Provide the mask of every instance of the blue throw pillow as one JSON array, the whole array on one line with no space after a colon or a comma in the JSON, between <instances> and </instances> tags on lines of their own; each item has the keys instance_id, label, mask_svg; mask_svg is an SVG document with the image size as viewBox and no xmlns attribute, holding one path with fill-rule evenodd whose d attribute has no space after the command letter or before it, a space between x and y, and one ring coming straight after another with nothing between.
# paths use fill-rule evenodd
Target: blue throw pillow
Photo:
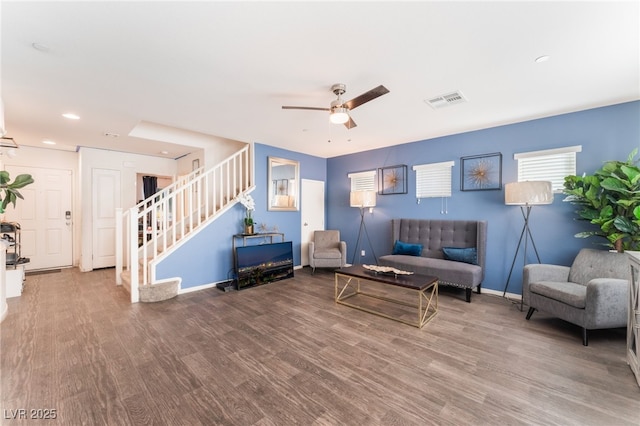
<instances>
[{"instance_id":1,"label":"blue throw pillow","mask_svg":"<svg viewBox=\"0 0 640 426\"><path fill-rule=\"evenodd\" d=\"M477 265L477 250L475 247L467 248L443 247L444 259L450 260L472 264Z\"/></svg>"},{"instance_id":2,"label":"blue throw pillow","mask_svg":"<svg viewBox=\"0 0 640 426\"><path fill-rule=\"evenodd\" d=\"M423 244L412 244L403 242L399 240L396 240L393 250L394 255L398 254L403 255L420 256L423 248Z\"/></svg>"}]
</instances>

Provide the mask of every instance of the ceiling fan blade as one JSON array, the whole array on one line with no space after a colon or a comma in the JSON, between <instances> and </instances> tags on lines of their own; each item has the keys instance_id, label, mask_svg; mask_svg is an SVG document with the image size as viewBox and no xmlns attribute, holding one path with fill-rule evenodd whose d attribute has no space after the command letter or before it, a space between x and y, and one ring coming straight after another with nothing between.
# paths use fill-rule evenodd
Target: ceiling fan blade
<instances>
[{"instance_id":1,"label":"ceiling fan blade","mask_svg":"<svg viewBox=\"0 0 640 426\"><path fill-rule=\"evenodd\" d=\"M330 108L313 107L297 106L282 106L282 109L290 109L309 110L313 110L330 111Z\"/></svg>"},{"instance_id":2,"label":"ceiling fan blade","mask_svg":"<svg viewBox=\"0 0 640 426\"><path fill-rule=\"evenodd\" d=\"M349 120L343 124L348 128L346 129L350 129L356 127L357 127L357 125L349 115Z\"/></svg>"},{"instance_id":3,"label":"ceiling fan blade","mask_svg":"<svg viewBox=\"0 0 640 426\"><path fill-rule=\"evenodd\" d=\"M350 110L351 110L363 104L372 100L389 92L389 90L382 85L379 86L348 101L344 103L345 106Z\"/></svg>"}]
</instances>

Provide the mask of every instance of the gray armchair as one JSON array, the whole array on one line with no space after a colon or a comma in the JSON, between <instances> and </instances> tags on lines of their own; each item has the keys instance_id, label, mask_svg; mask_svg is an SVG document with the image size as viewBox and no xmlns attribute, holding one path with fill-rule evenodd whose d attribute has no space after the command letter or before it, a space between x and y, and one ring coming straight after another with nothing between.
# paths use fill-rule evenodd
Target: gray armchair
<instances>
[{"instance_id":1,"label":"gray armchair","mask_svg":"<svg viewBox=\"0 0 640 426\"><path fill-rule=\"evenodd\" d=\"M525 319L530 319L535 310L544 311L583 328L583 345L588 346L588 330L623 327L627 326L627 310L630 276L630 268L626 254L592 249L581 249L570 267L557 265L537 264L525 265L523 273L523 302L530 307Z\"/></svg>"},{"instance_id":2,"label":"gray armchair","mask_svg":"<svg viewBox=\"0 0 640 426\"><path fill-rule=\"evenodd\" d=\"M336 230L326 230L322 231L314 231L314 241L309 243L309 261L313 274L316 267L329 267L340 268L346 264L347 251L345 242L340 240L340 233Z\"/></svg>"}]
</instances>

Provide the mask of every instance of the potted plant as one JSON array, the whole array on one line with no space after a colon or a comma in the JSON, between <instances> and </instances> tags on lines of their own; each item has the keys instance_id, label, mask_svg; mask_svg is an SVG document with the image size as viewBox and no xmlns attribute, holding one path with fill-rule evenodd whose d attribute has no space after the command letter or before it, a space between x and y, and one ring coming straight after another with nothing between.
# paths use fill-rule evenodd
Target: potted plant
<instances>
[{"instance_id":1,"label":"potted plant","mask_svg":"<svg viewBox=\"0 0 640 426\"><path fill-rule=\"evenodd\" d=\"M34 180L30 174L21 174L16 177L13 182L10 182L10 176L8 172L3 170L4 171L0 171L0 214L3 214L9 203L12 203L14 207L18 198L24 199L18 190L34 182Z\"/></svg>"},{"instance_id":2,"label":"potted plant","mask_svg":"<svg viewBox=\"0 0 640 426\"><path fill-rule=\"evenodd\" d=\"M255 203L251 195L244 193L237 197L238 201L245 207L245 216L243 219L244 233L250 235L254 234L254 220L251 213L255 210Z\"/></svg>"},{"instance_id":3,"label":"potted plant","mask_svg":"<svg viewBox=\"0 0 640 426\"><path fill-rule=\"evenodd\" d=\"M638 165L638 160L634 160L638 150L636 148L624 162L614 160L605 162L593 175L573 176L565 177L564 192L568 196L563 200L579 206L577 213L580 220L585 220L597 226L596 230L581 232L574 236L581 238L586 238L592 236L598 236L606 238L606 245L620 252L627 250L640 250L640 169Z\"/></svg>"}]
</instances>

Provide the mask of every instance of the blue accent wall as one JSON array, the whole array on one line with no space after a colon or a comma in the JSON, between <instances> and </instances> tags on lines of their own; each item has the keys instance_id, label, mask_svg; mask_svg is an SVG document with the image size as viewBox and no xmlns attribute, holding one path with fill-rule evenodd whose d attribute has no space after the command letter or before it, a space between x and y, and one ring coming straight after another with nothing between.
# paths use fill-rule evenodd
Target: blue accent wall
<instances>
[{"instance_id":1,"label":"blue accent wall","mask_svg":"<svg viewBox=\"0 0 640 426\"><path fill-rule=\"evenodd\" d=\"M233 269L232 236L242 232L242 220L245 214L243 206L239 203L192 238L159 264L156 273L157 279L176 277L182 277L182 289L200 286L232 279L234 273ZM279 212L267 210L268 175L267 170L269 156L300 161L300 178L327 181L326 159L256 143L254 144L255 176L256 189L251 193L257 206L253 216L257 225L264 224L271 230L275 226L285 234L285 240L293 242L294 265L298 266L301 262L301 211ZM252 243L260 243L263 239L253 239ZM274 237L274 242L279 240Z\"/></svg>"},{"instance_id":2,"label":"blue accent wall","mask_svg":"<svg viewBox=\"0 0 640 426\"><path fill-rule=\"evenodd\" d=\"M392 244L390 222L392 218L456 219L488 220L488 245L487 268L483 287L503 291L523 225L523 218L519 207L504 205L504 190L480 191L460 191L460 157L499 152L503 155L502 184L517 181L517 162L513 157L515 153L578 145L582 145L582 152L577 154L577 174L592 173L607 160L615 159L626 160L631 151L640 146L640 101L632 102L524 122L400 145L332 158L327 161L327 229L339 229L348 247L348 262L353 258L360 221L359 209L349 207L350 182L347 173L403 164L408 165L408 194L377 195L377 204L372 214L365 212L365 220L372 247L363 239L360 246L367 252L365 257L356 256L357 263L374 263L372 248L378 257L391 252ZM563 194L556 194L552 205L534 207L531 214L530 225L536 246L542 262L569 265L576 254L583 247L596 247L603 240L593 239L578 239L573 236L584 229L587 224L575 220L575 206L563 201ZM415 172L411 170L412 165L448 161L456 162L453 168L452 197L446 199L446 207L440 198L424 199L417 205L415 195ZM521 294L523 255L522 250L517 258L507 292ZM535 253L529 245L528 263L536 262Z\"/></svg>"},{"instance_id":3,"label":"blue accent wall","mask_svg":"<svg viewBox=\"0 0 640 426\"><path fill-rule=\"evenodd\" d=\"M300 266L301 212L273 212L267 210L267 163L270 156L300 161L300 178L325 181L326 229L339 229L348 247L348 262L353 258L360 221L359 209L349 207L350 173L403 164L408 165L408 194L377 195L377 204L372 214L365 212L365 219L372 247L363 238L361 245L367 256L355 258L358 263L374 263L373 252L378 256L390 253L392 245L390 225L391 218L474 219L488 221L488 246L487 269L483 287L500 291L504 288L523 224L523 217L518 207L504 205L504 189L487 191L460 191L460 157L499 152L503 155L503 185L517 180L517 162L512 158L515 153L578 145L582 145L582 152L577 154L577 174L592 173L606 160L616 159L625 160L633 149L640 147L640 101L632 102L437 138L326 159L255 143L256 189L252 194L256 202L255 221L285 233L285 239L293 242L294 264ZM179 276L183 278L182 289L229 280L233 274L231 235L242 232L241 223L245 211L239 203L221 218L210 225L159 265L157 275L159 279ZM563 202L563 194L556 194L554 204L533 207L530 226L542 262L569 265L577 252L584 247L600 247L598 239L577 239L573 235L583 230L587 224L575 220L574 206ZM453 196L446 199L446 213L441 199L424 199L416 205L414 165L452 160L456 163L453 168ZM523 252L517 257L508 292L521 294ZM531 245L528 252L528 263L536 261Z\"/></svg>"}]
</instances>

